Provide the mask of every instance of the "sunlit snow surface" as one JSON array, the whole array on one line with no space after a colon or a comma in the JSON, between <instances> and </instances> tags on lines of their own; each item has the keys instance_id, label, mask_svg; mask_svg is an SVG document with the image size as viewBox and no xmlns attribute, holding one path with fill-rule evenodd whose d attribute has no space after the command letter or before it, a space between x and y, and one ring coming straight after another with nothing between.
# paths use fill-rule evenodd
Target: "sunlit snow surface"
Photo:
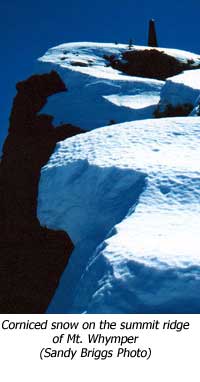
<instances>
[{"instance_id":1,"label":"sunlit snow surface","mask_svg":"<svg viewBox=\"0 0 200 382\"><path fill-rule=\"evenodd\" d=\"M55 152L47 165L43 168L41 177L38 208L38 213L41 223L53 228L65 229L72 237L76 248L72 255L59 287L49 308L50 312L128 313L153 312L196 312L200 313L200 301L199 297L200 277L200 179L199 161L200 155L199 141L200 119L188 117L130 122L103 128L72 138L58 144Z\"/></svg>"}]
</instances>

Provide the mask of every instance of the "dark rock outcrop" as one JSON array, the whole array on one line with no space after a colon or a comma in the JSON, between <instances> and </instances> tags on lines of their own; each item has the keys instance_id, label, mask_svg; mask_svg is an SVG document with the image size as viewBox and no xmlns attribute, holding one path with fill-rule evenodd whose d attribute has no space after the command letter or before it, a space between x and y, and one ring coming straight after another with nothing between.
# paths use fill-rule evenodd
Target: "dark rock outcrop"
<instances>
[{"instance_id":1,"label":"dark rock outcrop","mask_svg":"<svg viewBox=\"0 0 200 382\"><path fill-rule=\"evenodd\" d=\"M189 103L184 103L186 104L182 104L174 106L170 104L166 105L167 106L163 109L165 110L160 110L160 109L159 105L154 112L155 119L156 118L161 118L172 117L183 116L187 116L190 114L194 107L193 105Z\"/></svg>"},{"instance_id":2,"label":"dark rock outcrop","mask_svg":"<svg viewBox=\"0 0 200 382\"><path fill-rule=\"evenodd\" d=\"M156 49L146 49L144 50L130 50L123 52L120 58L113 55L103 55L107 62L107 66L111 66L115 69L119 70L128 75L155 79L164 80L169 77L179 74L185 70L195 69L199 68L199 65L192 65L195 63L191 60L185 63L180 61L174 57L167 54Z\"/></svg>"},{"instance_id":3,"label":"dark rock outcrop","mask_svg":"<svg viewBox=\"0 0 200 382\"><path fill-rule=\"evenodd\" d=\"M18 92L14 100L10 118L10 124L8 136L4 144L2 157L0 165L0 230L1 234L0 241L0 313L41 313L45 312L58 284L61 275L67 263L73 248L73 243L67 234L61 231L54 231L41 226L37 218L37 207L38 187L41 168L48 160L55 148L57 142L66 138L82 132L80 128L65 124L55 128L52 123L52 116L37 114L45 104L49 95L68 90L56 72L52 70L50 74L34 75L28 79L17 84Z\"/></svg>"}]
</instances>

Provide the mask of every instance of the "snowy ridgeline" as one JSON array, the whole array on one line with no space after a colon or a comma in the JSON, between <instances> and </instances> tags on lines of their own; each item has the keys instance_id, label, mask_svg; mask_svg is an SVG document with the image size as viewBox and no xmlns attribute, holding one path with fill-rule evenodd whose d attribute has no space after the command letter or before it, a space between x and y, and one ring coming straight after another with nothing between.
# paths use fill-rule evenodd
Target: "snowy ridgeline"
<instances>
[{"instance_id":1,"label":"snowy ridgeline","mask_svg":"<svg viewBox=\"0 0 200 382\"><path fill-rule=\"evenodd\" d=\"M68 232L75 244L75 249L49 310L62 312L119 313L148 312L186 312L200 310L200 303L197 291L200 286L200 260L199 256L200 240L199 234L200 224L200 209L199 148L198 144L199 128L199 118L188 117L157 120L150 120L127 123L98 129L80 136L73 137L59 144L56 151L47 165L43 168L40 186L38 212L41 223L53 228L61 228Z\"/></svg>"},{"instance_id":2,"label":"snowy ridgeline","mask_svg":"<svg viewBox=\"0 0 200 382\"><path fill-rule=\"evenodd\" d=\"M108 125L112 123L119 123L136 120L151 118L159 102L161 103L161 108L168 104L177 105L187 103L191 103L195 105L195 101L200 91L200 70L196 69L171 78L166 82L157 80L130 76L123 74L117 70L106 66L106 61L104 55L119 55L127 49L127 45L120 44L80 43L69 43L60 45L47 51L45 55L39 59L36 70L42 72L46 72L52 69L56 69L68 87L68 92L55 95L49 98L47 105L43 108L42 113L52 114L55 118L55 124L66 122L76 125L84 129L89 130ZM181 62L185 62L189 60L194 62L193 67L200 64L200 57L192 53L173 49L159 48L157 49L176 58ZM138 50L150 49L151 48L137 46L133 49Z\"/></svg>"},{"instance_id":3,"label":"snowy ridgeline","mask_svg":"<svg viewBox=\"0 0 200 382\"><path fill-rule=\"evenodd\" d=\"M65 44L49 50L41 60L39 66L42 71L56 69L65 81L69 91L52 97L43 111L56 116L56 122L71 122L91 131L59 143L49 162L42 170L38 202L38 216L42 224L55 229L63 229L69 234L76 246L48 311L58 313L144 313L162 312L171 313L200 312L200 302L198 296L200 285L200 259L199 255L200 241L199 235L200 221L199 132L199 117L150 119L160 98L166 101L165 87L170 86L174 89L181 84L179 99L190 101L194 104L199 92L198 82L199 70L190 70L165 82L123 75L111 68L105 67L102 55L126 49L124 45L83 43L81 44ZM186 52L171 50L165 50L167 54L172 54L182 60L187 59L200 60L197 56ZM109 124L109 119L124 123L97 129L93 128ZM175 106L177 102L168 91L169 98ZM74 60L79 61L80 66L74 66ZM87 59L91 66L83 66ZM61 61L63 55L68 57Z\"/></svg>"}]
</instances>

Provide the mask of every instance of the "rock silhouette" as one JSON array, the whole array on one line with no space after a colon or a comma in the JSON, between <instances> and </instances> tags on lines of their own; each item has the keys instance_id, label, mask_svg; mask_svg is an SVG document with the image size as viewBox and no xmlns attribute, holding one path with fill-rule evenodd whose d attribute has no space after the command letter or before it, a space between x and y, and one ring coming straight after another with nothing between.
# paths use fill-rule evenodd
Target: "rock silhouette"
<instances>
[{"instance_id":1,"label":"rock silhouette","mask_svg":"<svg viewBox=\"0 0 200 382\"><path fill-rule=\"evenodd\" d=\"M41 226L37 218L37 206L38 188L41 168L48 160L55 148L57 142L82 132L80 128L68 124L64 124L55 128L52 123L53 117L48 115L37 115L47 101L47 97L58 92L67 91L65 85L56 72L52 70L49 74L34 75L24 81L18 83L16 87L18 92L14 100L10 118L9 132L4 144L2 157L0 165L0 230L1 234L0 241L0 313L41 313L45 312L57 286L61 275L67 263L73 248L73 243L65 232L51 230Z\"/></svg>"}]
</instances>

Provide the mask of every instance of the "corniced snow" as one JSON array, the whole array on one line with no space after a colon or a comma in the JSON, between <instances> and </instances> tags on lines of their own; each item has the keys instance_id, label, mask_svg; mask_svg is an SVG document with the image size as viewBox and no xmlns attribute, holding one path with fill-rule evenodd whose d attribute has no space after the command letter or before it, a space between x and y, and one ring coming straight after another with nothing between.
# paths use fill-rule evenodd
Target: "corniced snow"
<instances>
[{"instance_id":1,"label":"corniced snow","mask_svg":"<svg viewBox=\"0 0 200 382\"><path fill-rule=\"evenodd\" d=\"M128 45L122 44L94 43L82 42L80 43L71 43L63 44L48 50L43 57L40 58L36 69L41 72L45 72L54 69L59 73L68 88L68 92L55 95L49 98L48 102L41 112L49 114L54 116L56 125L67 122L75 125L87 130L91 130L100 127L115 123L151 118L160 99L160 92L165 82L156 80L129 76L122 73L110 67L106 67L106 61L102 56L115 54L117 56L128 49ZM177 58L181 61L194 60L194 67L200 63L200 57L192 53L173 49L159 48L155 48ZM133 46L133 50L153 49L149 47Z\"/></svg>"},{"instance_id":2,"label":"corniced snow","mask_svg":"<svg viewBox=\"0 0 200 382\"><path fill-rule=\"evenodd\" d=\"M166 82L161 91L160 98L160 103L159 105L162 110L169 104L174 106L181 105L188 103L195 106L196 101L200 94L200 69L196 69L194 70L189 70L182 73L173 77L170 77Z\"/></svg>"},{"instance_id":3,"label":"corniced snow","mask_svg":"<svg viewBox=\"0 0 200 382\"><path fill-rule=\"evenodd\" d=\"M76 136L59 143L49 162L42 170L38 202L38 215L41 223L51 228L66 230L74 241L75 248L56 293L49 308L49 312L76 313L173 313L200 312L200 300L198 294L200 286L200 179L199 160L200 156L199 135L200 118L180 118L152 119L126 123L97 129L82 135Z\"/></svg>"}]
</instances>

